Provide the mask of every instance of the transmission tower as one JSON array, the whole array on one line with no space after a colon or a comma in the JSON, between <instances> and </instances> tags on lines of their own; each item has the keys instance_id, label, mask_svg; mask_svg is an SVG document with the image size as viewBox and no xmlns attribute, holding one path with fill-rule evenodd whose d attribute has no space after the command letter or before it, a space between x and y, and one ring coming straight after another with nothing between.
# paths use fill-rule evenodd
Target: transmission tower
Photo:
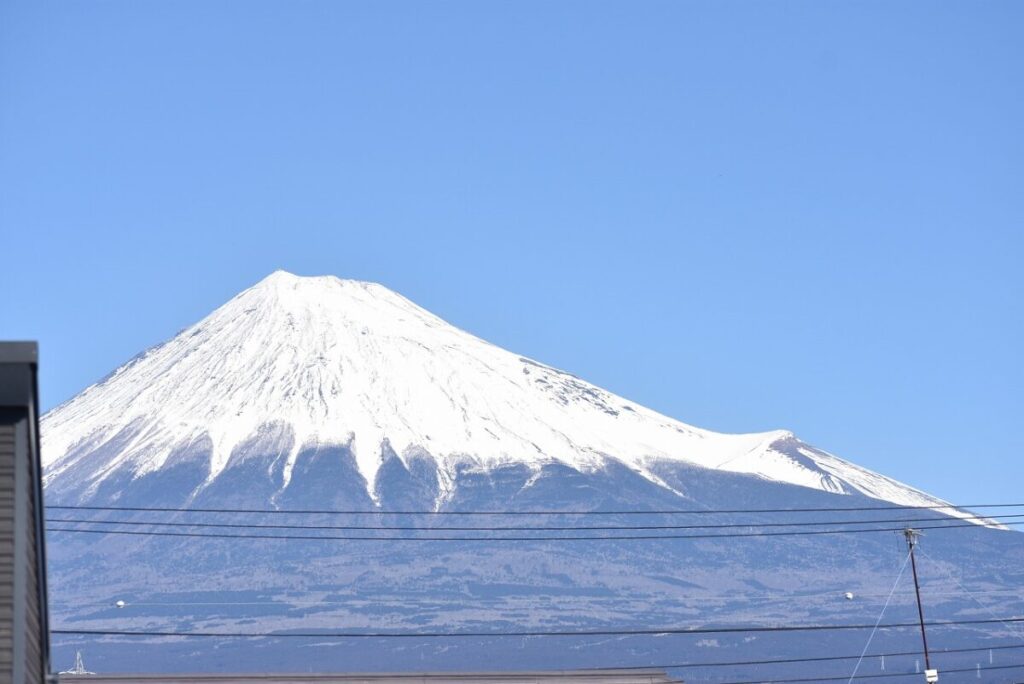
<instances>
[{"instance_id":1,"label":"transmission tower","mask_svg":"<svg viewBox=\"0 0 1024 684\"><path fill-rule=\"evenodd\" d=\"M71 675L90 675L96 673L86 670L82 657L81 651L76 651L75 663L72 669L60 672L59 674L64 675L66 674Z\"/></svg>"}]
</instances>

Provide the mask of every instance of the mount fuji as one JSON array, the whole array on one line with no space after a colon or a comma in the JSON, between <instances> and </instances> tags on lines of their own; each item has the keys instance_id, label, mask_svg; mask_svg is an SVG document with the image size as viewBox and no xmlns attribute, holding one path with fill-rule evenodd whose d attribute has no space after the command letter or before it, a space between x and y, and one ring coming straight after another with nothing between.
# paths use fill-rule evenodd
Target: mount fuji
<instances>
[{"instance_id":1,"label":"mount fuji","mask_svg":"<svg viewBox=\"0 0 1024 684\"><path fill-rule=\"evenodd\" d=\"M257 451L274 453L266 489L271 502L288 497L294 476L336 455L376 504L404 492L388 490L390 473L424 461L438 481L427 504L439 509L456 496L458 473L467 468L482 471L517 463L540 475L546 466L562 466L584 474L602 470L615 462L668 492L686 497L656 473L678 463L841 494L859 493L882 501L911 506L941 505L945 502L811 447L784 431L735 435L718 434L680 423L594 386L574 376L501 349L457 329L380 285L328 277L304 278L278 271L164 344L153 347L44 417L43 446L48 494L58 499L119 501L185 460L197 461L195 488L172 492L185 504L215 489Z\"/></svg>"},{"instance_id":2,"label":"mount fuji","mask_svg":"<svg viewBox=\"0 0 1024 684\"><path fill-rule=\"evenodd\" d=\"M331 277L305 278L277 271L163 344L147 350L42 418L45 497L49 506L53 624L67 629L284 633L299 630L511 630L515 628L845 622L873 621L905 555L892 533L694 539L687 538L503 542L493 530L480 532L481 540L410 544L373 533L370 539L189 537L121 534L126 528L80 521L119 520L137 531L166 531L140 523L220 526L286 523L332 529L402 523L407 537L442 530L451 522L432 513L478 511L559 511L540 520L524 515L521 526L589 525L573 512L633 511L599 518L599 525L679 525L667 510L704 511L697 521L736 526L814 520L863 526L872 520L927 520L956 526L929 532L926 586L934 619L976 615L977 605L956 586L972 585L1003 611L1024 607L1023 536L801 441L789 431L725 435L681 423L545 364L508 352L456 328L383 286ZM54 643L57 657L85 649L91 668L106 671L241 670L421 670L636 665L807 652L790 636L564 638L355 640L332 639L135 637L67 634ZM1013 636L1006 627L946 628L944 635L991 645ZM825 508L814 517L713 513L732 508ZM863 634L816 635L815 649L858 651ZM712 668L683 673L704 681L727 681L738 672ZM911 616L911 595L900 592L889 609L892 619ZM914 636L894 629L887 637L894 651ZM161 508L166 511L91 510L80 507ZM772 673L807 674L795 663ZM861 600L836 601L849 590ZM482 527L496 522L459 519Z\"/></svg>"}]
</instances>

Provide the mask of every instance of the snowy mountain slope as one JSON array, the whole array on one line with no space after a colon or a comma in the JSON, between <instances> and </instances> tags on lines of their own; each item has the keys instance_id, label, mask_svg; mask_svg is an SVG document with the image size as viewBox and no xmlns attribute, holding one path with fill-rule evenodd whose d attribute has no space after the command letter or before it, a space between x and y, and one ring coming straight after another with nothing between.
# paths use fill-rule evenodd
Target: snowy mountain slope
<instances>
[{"instance_id":1,"label":"snowy mountain slope","mask_svg":"<svg viewBox=\"0 0 1024 684\"><path fill-rule=\"evenodd\" d=\"M246 458L243 447L273 436L279 496L290 482L300 454L340 448L351 454L368 496L377 501L375 481L388 456L395 454L406 463L421 455L433 459L440 482L434 505L444 506L460 468L492 469L503 464L523 464L538 472L548 464L562 464L580 472L596 472L617 461L660 487L670 488L655 472L659 463L673 462L747 475L832 493L856 493L903 505L935 505L942 501L801 443L789 431L728 435L688 426L605 391L574 376L501 349L455 328L381 285L326 277L303 278L279 270L165 343L147 351L43 417L42 448L48 489L76 489L82 501L114 477L132 480L176 466L183 453L200 460L203 477L192 483L192 496L212 487L228 466Z\"/></svg>"},{"instance_id":2,"label":"snowy mountain slope","mask_svg":"<svg viewBox=\"0 0 1024 684\"><path fill-rule=\"evenodd\" d=\"M806 525L818 516L721 513L733 508L826 509L876 505L875 500L914 505L942 502L806 444L787 431L726 436L682 424L543 364L511 354L450 326L382 286L328 278L299 278L279 271L163 344L149 350L43 418L52 625L65 629L267 633L348 629L498 632L514 629L649 629L652 625L864 622L875 621L906 552L892 529L861 533L718 537L686 528L692 519L655 511L702 510L711 526ZM389 640L213 638L202 640L63 632L53 640L55 659L65 663L80 649L96 671L229 671L542 669L799 656L806 653L805 638L644 638ZM1022 536L981 525L928 530L928 554L964 574L966 585L1001 590L999 612L1019 610L1024 556ZM929 596L945 597L927 607L930 620L977 617L977 605L938 584L940 566L920 565ZM516 517L511 539L488 516L444 517L407 511L604 511L593 519L570 514ZM864 634L845 632L816 643L826 651L858 653ZM599 531L608 525L677 525L653 536ZM894 599L887 620L916 620L910 593ZM829 521L889 520L894 513L831 512ZM905 652L916 645L911 631L878 648ZM720 668L687 681L736 681ZM548 536L583 524L584 538ZM98 511L58 509L81 504L122 509ZM920 513L940 526L947 516L929 510ZM1011 635L996 630L990 643L1005 643ZM797 665L778 676L807 676ZM847 601L847 591L876 600ZM198 510L134 511L132 507Z\"/></svg>"}]
</instances>

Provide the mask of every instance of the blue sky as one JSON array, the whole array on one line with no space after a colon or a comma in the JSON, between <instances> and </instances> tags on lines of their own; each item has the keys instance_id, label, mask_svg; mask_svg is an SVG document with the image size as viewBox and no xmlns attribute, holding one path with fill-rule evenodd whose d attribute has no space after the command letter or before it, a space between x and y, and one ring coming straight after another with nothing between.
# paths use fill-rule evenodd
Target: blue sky
<instances>
[{"instance_id":1,"label":"blue sky","mask_svg":"<svg viewBox=\"0 0 1024 684\"><path fill-rule=\"evenodd\" d=\"M128 1L58 2L9 0L0 6L0 227L2 242L0 337L41 340L43 405L52 408L142 349L172 335L275 269L379 281L484 339L559 367L692 424L727 432L788 428L822 448L959 503L1019 501L1024 473L1024 365L1021 360L1024 226L1024 4L1017 2L560 2Z\"/></svg>"}]
</instances>

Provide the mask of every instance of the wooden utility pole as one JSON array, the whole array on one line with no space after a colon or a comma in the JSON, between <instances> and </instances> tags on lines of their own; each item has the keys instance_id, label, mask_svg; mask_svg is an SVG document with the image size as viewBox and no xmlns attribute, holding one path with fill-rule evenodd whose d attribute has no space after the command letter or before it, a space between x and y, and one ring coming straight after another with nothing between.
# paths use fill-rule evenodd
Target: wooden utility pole
<instances>
[{"instance_id":1,"label":"wooden utility pole","mask_svg":"<svg viewBox=\"0 0 1024 684\"><path fill-rule=\"evenodd\" d=\"M938 681L938 670L931 667L927 640L917 571L915 558L914 549L918 541L919 532L911 528L906 528L904 532L908 545L914 582L925 661L925 680L927 684L931 684Z\"/></svg>"}]
</instances>

